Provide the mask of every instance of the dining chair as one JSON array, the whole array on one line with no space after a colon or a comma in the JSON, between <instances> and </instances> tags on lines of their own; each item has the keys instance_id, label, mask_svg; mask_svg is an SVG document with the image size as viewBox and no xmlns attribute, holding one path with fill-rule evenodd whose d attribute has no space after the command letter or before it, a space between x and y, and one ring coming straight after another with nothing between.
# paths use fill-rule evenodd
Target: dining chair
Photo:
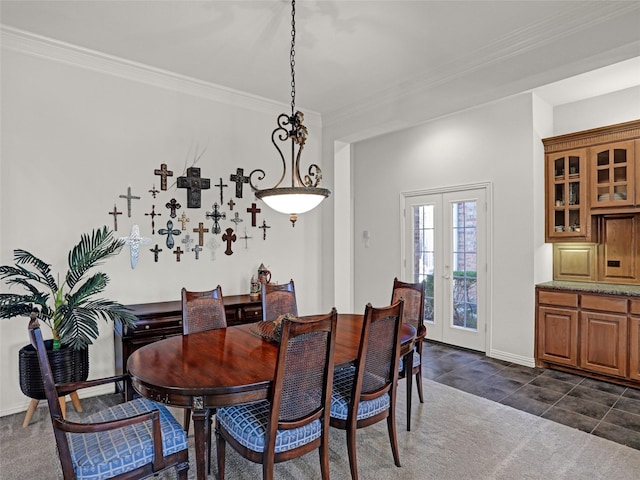
<instances>
[{"instance_id":1,"label":"dining chair","mask_svg":"<svg viewBox=\"0 0 640 480\"><path fill-rule=\"evenodd\" d=\"M109 478L122 479L135 479L144 478L175 466L179 480L186 480L189 466L186 433L168 410L162 405L141 397L108 408L88 416L80 423L64 420L58 397L80 389L127 380L127 375L71 383L55 384L39 324L34 313L28 327L30 340L37 353L59 458L61 463L64 480L75 479L100 480Z\"/></svg>"},{"instance_id":2,"label":"dining chair","mask_svg":"<svg viewBox=\"0 0 640 480\"><path fill-rule=\"evenodd\" d=\"M183 335L186 335L221 328L227 328L226 315L221 287L219 284L215 289L207 291L189 291L183 287L181 291L182 307L182 317ZM211 422L207 422L205 435L208 440L209 451L208 452L208 469L210 472L211 466ZM184 408L183 426L185 431L188 435L192 411L191 408Z\"/></svg>"},{"instance_id":3,"label":"dining chair","mask_svg":"<svg viewBox=\"0 0 640 480\"><path fill-rule=\"evenodd\" d=\"M402 321L413 326L416 330L415 346L413 350L406 354L401 360L399 378L406 378L407 384L406 404L407 416L407 424L406 429L410 432L411 422L412 390L412 382L414 374L420 403L424 403L422 373L422 361L423 341L426 335L426 328L424 324L424 292L425 286L424 282L412 283L406 283L394 278L391 303L397 302L400 298L404 299L403 315Z\"/></svg>"},{"instance_id":4,"label":"dining chair","mask_svg":"<svg viewBox=\"0 0 640 480\"><path fill-rule=\"evenodd\" d=\"M399 372L400 329L403 307L403 299L387 307L375 308L367 304L364 317L357 359L355 365L339 369L335 371L330 412L330 426L346 430L348 456L352 480L358 480L356 445L356 430L376 423L386 418L389 437L395 465L400 467L395 420L396 391Z\"/></svg>"},{"instance_id":5,"label":"dining chair","mask_svg":"<svg viewBox=\"0 0 640 480\"><path fill-rule=\"evenodd\" d=\"M263 316L263 321L269 321L277 319L279 316L287 313L297 317L298 313L294 284L292 278L289 283L277 285L278 284L263 283L261 287L262 308Z\"/></svg>"},{"instance_id":6,"label":"dining chair","mask_svg":"<svg viewBox=\"0 0 640 480\"><path fill-rule=\"evenodd\" d=\"M312 321L286 318L282 320L274 379L270 389L268 399L255 403L219 408L216 415L216 431L219 480L223 480L225 471L225 450L227 442L245 458L253 462L262 464L263 479L272 480L274 475L274 464L295 458L319 448L322 480L329 480L328 434L329 426L329 408L334 368L335 337L337 320L337 313L334 307L330 313Z\"/></svg>"}]
</instances>

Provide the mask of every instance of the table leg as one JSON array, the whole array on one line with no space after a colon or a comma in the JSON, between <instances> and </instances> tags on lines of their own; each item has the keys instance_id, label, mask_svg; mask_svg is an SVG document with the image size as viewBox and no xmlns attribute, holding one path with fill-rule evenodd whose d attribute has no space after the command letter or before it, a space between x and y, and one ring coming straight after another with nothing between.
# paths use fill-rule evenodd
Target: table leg
<instances>
[{"instance_id":1,"label":"table leg","mask_svg":"<svg viewBox=\"0 0 640 480\"><path fill-rule=\"evenodd\" d=\"M406 430L410 431L411 427L411 418L412 396L413 370L413 362L414 350L413 346L409 353L403 358L404 364L404 369L406 381L406 390L407 400L406 404L407 416L406 423L407 421Z\"/></svg>"},{"instance_id":2,"label":"table leg","mask_svg":"<svg viewBox=\"0 0 640 480\"><path fill-rule=\"evenodd\" d=\"M205 480L207 476L207 452L210 450L208 445L209 439L207 433L207 425L210 424L210 409L192 409L192 416L194 427L196 466L196 476L197 480Z\"/></svg>"}]
</instances>

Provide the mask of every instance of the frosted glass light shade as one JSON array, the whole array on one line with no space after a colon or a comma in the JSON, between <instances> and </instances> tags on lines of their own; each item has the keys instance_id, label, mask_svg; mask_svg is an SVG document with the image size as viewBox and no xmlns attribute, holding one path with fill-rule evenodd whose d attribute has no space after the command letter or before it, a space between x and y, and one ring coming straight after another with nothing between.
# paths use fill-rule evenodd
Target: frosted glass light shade
<instances>
[{"instance_id":1,"label":"frosted glass light shade","mask_svg":"<svg viewBox=\"0 0 640 480\"><path fill-rule=\"evenodd\" d=\"M321 203L331 193L328 189L313 187L284 187L282 188L276 188L261 190L256 193L256 197L263 200L269 207L281 213L290 214L300 214L311 210Z\"/></svg>"}]
</instances>

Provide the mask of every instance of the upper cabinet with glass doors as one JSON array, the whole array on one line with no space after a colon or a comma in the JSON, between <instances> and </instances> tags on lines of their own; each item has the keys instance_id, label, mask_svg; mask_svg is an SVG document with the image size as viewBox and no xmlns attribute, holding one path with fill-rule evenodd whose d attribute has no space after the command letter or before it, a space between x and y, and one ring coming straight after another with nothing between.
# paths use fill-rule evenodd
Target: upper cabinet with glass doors
<instances>
[{"instance_id":1,"label":"upper cabinet with glass doors","mask_svg":"<svg viewBox=\"0 0 640 480\"><path fill-rule=\"evenodd\" d=\"M547 242L597 241L597 219L599 215L634 212L640 212L640 119L630 122L543 139L545 150L545 211L546 221L545 238Z\"/></svg>"}]
</instances>

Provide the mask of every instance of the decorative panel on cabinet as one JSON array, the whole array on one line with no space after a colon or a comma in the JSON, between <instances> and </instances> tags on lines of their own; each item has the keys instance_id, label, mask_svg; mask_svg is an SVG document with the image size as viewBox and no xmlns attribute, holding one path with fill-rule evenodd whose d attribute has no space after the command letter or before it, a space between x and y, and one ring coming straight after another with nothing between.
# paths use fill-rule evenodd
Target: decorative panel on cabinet
<instances>
[{"instance_id":1,"label":"decorative panel on cabinet","mask_svg":"<svg viewBox=\"0 0 640 480\"><path fill-rule=\"evenodd\" d=\"M597 244L591 243L553 243L553 276L554 280L578 281L589 282L595 282L597 278Z\"/></svg>"},{"instance_id":2,"label":"decorative panel on cabinet","mask_svg":"<svg viewBox=\"0 0 640 480\"><path fill-rule=\"evenodd\" d=\"M635 193L636 183L635 170L636 164L633 141L629 141L593 147L589 150L591 178L591 208L609 207L609 208L633 206L635 202Z\"/></svg>"},{"instance_id":3,"label":"decorative panel on cabinet","mask_svg":"<svg viewBox=\"0 0 640 480\"><path fill-rule=\"evenodd\" d=\"M630 304L629 331L629 378L640 382L640 300L632 300Z\"/></svg>"},{"instance_id":4,"label":"decorative panel on cabinet","mask_svg":"<svg viewBox=\"0 0 640 480\"><path fill-rule=\"evenodd\" d=\"M599 218L600 242L598 256L598 281L617 284L640 284L640 214L634 213L627 214L605 215Z\"/></svg>"}]
</instances>

